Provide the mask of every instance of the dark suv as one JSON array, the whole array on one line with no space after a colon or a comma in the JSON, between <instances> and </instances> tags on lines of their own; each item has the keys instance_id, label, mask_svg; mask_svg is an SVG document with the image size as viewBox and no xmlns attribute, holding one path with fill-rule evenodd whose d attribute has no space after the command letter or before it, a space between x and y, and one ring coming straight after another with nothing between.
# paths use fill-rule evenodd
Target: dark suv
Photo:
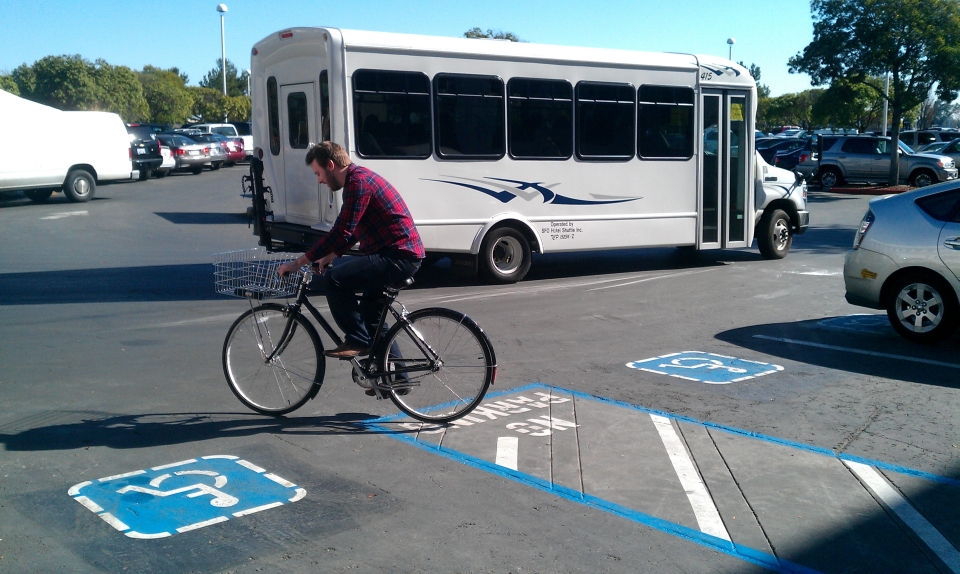
<instances>
[{"instance_id":1,"label":"dark suv","mask_svg":"<svg viewBox=\"0 0 960 574\"><path fill-rule=\"evenodd\" d=\"M131 138L131 156L132 168L139 171L139 177L141 181L148 179L155 170L160 167L163 162L159 143L156 138L156 134L162 132L167 127L155 124L134 124L126 124L127 131Z\"/></svg>"},{"instance_id":2,"label":"dark suv","mask_svg":"<svg viewBox=\"0 0 960 574\"><path fill-rule=\"evenodd\" d=\"M881 183L887 181L890 171L890 138L879 136L858 136L823 136L823 151L819 158L819 179L823 188L827 189L847 182L870 183ZM956 179L959 174L951 157L934 154L915 153L910 147L899 142L900 180L915 187L921 187L935 183Z\"/></svg>"}]
</instances>

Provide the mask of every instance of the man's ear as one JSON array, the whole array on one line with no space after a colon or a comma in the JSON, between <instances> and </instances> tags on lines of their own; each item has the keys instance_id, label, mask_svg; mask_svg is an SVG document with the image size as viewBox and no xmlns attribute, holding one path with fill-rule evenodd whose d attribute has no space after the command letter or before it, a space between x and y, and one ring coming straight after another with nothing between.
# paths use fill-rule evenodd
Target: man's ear
<instances>
[{"instance_id":1,"label":"man's ear","mask_svg":"<svg viewBox=\"0 0 960 574\"><path fill-rule=\"evenodd\" d=\"M327 172L331 172L335 171L337 166L336 165L332 160L328 160L327 165L326 163L325 169Z\"/></svg>"}]
</instances>

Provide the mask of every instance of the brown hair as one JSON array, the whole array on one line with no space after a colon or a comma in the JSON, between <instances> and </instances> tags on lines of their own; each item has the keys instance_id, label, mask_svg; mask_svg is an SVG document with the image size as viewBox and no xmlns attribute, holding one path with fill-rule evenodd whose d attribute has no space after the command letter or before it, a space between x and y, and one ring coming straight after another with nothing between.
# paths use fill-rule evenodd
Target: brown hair
<instances>
[{"instance_id":1,"label":"brown hair","mask_svg":"<svg viewBox=\"0 0 960 574\"><path fill-rule=\"evenodd\" d=\"M327 141L312 146L306 154L305 163L308 165L316 161L321 168L326 169L327 161L332 161L337 167L345 167L350 165L351 161L347 153L342 147L335 143Z\"/></svg>"}]
</instances>

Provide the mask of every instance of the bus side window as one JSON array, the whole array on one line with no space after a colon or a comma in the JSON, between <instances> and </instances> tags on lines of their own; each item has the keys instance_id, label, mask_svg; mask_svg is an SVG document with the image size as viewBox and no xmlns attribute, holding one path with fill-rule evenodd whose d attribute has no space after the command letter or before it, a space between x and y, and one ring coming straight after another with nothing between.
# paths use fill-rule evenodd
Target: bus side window
<instances>
[{"instance_id":1,"label":"bus side window","mask_svg":"<svg viewBox=\"0 0 960 574\"><path fill-rule=\"evenodd\" d=\"M291 148L296 149L306 149L309 144L309 136L307 102L306 94L303 92L293 92L288 95L287 102L289 143Z\"/></svg>"},{"instance_id":2,"label":"bus side window","mask_svg":"<svg viewBox=\"0 0 960 574\"><path fill-rule=\"evenodd\" d=\"M319 141L331 141L330 130L330 121L329 112L330 108L329 97L329 79L327 70L323 70L319 76L320 96L321 137Z\"/></svg>"},{"instance_id":3,"label":"bus side window","mask_svg":"<svg viewBox=\"0 0 960 574\"><path fill-rule=\"evenodd\" d=\"M270 77L267 82L268 115L269 131L269 140L271 153L274 155L279 155L280 151L279 107L279 103L277 82L274 77Z\"/></svg>"},{"instance_id":4,"label":"bus side window","mask_svg":"<svg viewBox=\"0 0 960 574\"><path fill-rule=\"evenodd\" d=\"M687 159L693 156L694 140L694 92L691 87L651 86L645 85L640 87L638 101L638 155L643 159L674 158Z\"/></svg>"},{"instance_id":5,"label":"bus side window","mask_svg":"<svg viewBox=\"0 0 960 574\"><path fill-rule=\"evenodd\" d=\"M361 157L390 158L429 158L432 152L430 137L430 82L425 74L418 72L371 70L358 70L353 74L354 128L357 151ZM329 129L329 124L324 116L324 129Z\"/></svg>"},{"instance_id":6,"label":"bus side window","mask_svg":"<svg viewBox=\"0 0 960 574\"><path fill-rule=\"evenodd\" d=\"M628 160L634 157L636 120L636 91L632 85L607 83L581 82L576 85L576 151L579 158L587 160Z\"/></svg>"},{"instance_id":7,"label":"bus side window","mask_svg":"<svg viewBox=\"0 0 960 574\"><path fill-rule=\"evenodd\" d=\"M518 159L567 159L572 156L573 142L573 87L568 81L560 80L523 79L515 78L508 81L508 132L509 148L511 156Z\"/></svg>"},{"instance_id":8,"label":"bus side window","mask_svg":"<svg viewBox=\"0 0 960 574\"><path fill-rule=\"evenodd\" d=\"M505 93L503 80L496 76L462 75L441 73L434 76L435 104L435 136L438 156L443 159L499 159L505 155Z\"/></svg>"}]
</instances>

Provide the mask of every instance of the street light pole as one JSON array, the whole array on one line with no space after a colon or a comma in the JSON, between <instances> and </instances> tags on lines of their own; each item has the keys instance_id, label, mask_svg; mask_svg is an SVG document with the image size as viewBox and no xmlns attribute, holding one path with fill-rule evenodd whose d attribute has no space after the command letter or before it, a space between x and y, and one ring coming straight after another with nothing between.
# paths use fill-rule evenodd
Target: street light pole
<instances>
[{"instance_id":1,"label":"street light pole","mask_svg":"<svg viewBox=\"0 0 960 574\"><path fill-rule=\"evenodd\" d=\"M732 48L735 43L735 39L731 37L732 38L728 38L726 42L729 46L728 55L728 59L732 61Z\"/></svg>"},{"instance_id":2,"label":"street light pole","mask_svg":"<svg viewBox=\"0 0 960 574\"><path fill-rule=\"evenodd\" d=\"M227 95L226 72L225 45L225 34L224 15L228 10L227 5L220 3L216 9L220 13L221 27L221 70L223 94L225 98ZM224 110L224 124L227 120L226 110Z\"/></svg>"}]
</instances>

